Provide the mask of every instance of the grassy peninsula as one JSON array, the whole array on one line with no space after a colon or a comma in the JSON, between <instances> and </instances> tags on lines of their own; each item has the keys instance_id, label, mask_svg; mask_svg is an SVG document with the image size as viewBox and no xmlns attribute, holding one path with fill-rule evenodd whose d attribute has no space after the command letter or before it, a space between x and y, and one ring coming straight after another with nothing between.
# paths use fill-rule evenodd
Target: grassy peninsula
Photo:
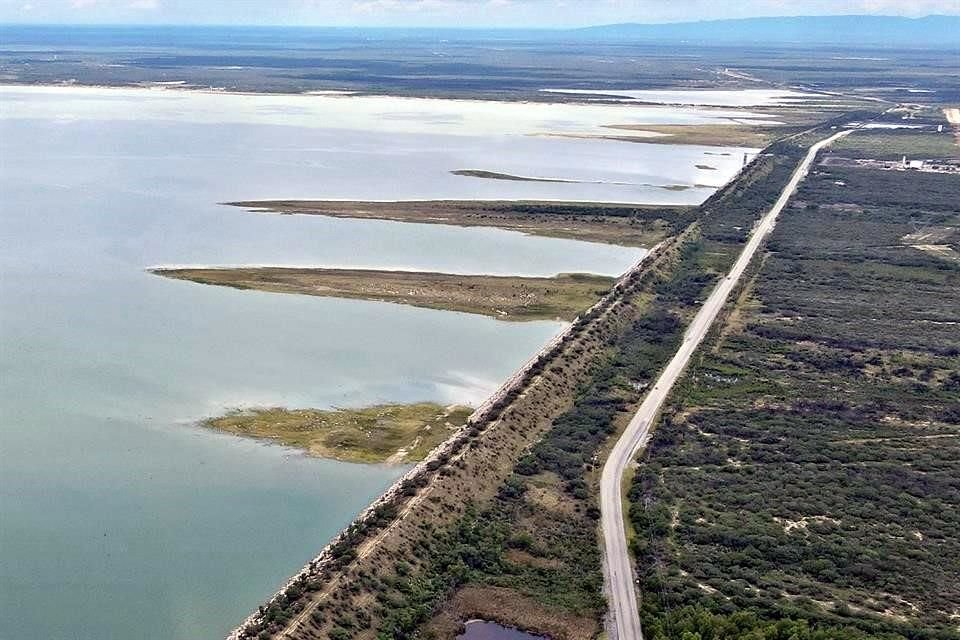
<instances>
[{"instance_id":1,"label":"grassy peninsula","mask_svg":"<svg viewBox=\"0 0 960 640\"><path fill-rule=\"evenodd\" d=\"M266 200L231 202L227 204L262 213L317 215L341 218L367 219L424 224L442 224L469 227L494 227L534 235L627 246L649 247L677 233L691 221L692 207L661 205L638 205L599 203L526 201L460 201L454 200L386 201Z\"/></svg>"},{"instance_id":2,"label":"grassy peninsula","mask_svg":"<svg viewBox=\"0 0 960 640\"><path fill-rule=\"evenodd\" d=\"M266 408L232 411L222 416L208 419L201 423L204 427L240 436L269 440L302 450L313 456L356 462L374 463L379 462L399 463L421 461L435 447L449 437L454 430L464 425L472 410L461 406L445 407L432 403L381 405L357 409L335 409L331 410Z\"/></svg>"},{"instance_id":3,"label":"grassy peninsula","mask_svg":"<svg viewBox=\"0 0 960 640\"><path fill-rule=\"evenodd\" d=\"M203 268L157 269L152 271L158 275L200 283L275 292L382 301L435 309L449 310L485 315L499 319L521 321L551 319L571 320L588 308L610 288L613 278L586 274L564 274L554 277L512 277L376 270L263 267L244 268Z\"/></svg>"}]
</instances>

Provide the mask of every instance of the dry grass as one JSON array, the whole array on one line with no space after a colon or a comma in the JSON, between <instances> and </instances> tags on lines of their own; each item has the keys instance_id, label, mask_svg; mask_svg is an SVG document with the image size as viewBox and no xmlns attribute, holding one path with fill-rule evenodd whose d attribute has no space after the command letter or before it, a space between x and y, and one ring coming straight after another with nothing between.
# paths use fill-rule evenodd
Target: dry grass
<instances>
[{"instance_id":1,"label":"dry grass","mask_svg":"<svg viewBox=\"0 0 960 640\"><path fill-rule=\"evenodd\" d=\"M577 505L561 488L563 482L557 474L550 472L543 472L531 478L531 485L524 498L539 510L568 515L574 513Z\"/></svg>"}]
</instances>

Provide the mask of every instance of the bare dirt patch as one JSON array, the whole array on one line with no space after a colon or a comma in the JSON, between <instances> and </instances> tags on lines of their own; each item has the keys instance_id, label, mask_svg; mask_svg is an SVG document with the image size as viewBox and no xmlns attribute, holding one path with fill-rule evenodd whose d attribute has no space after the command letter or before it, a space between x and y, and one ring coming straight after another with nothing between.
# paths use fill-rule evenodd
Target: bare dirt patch
<instances>
[{"instance_id":1,"label":"bare dirt patch","mask_svg":"<svg viewBox=\"0 0 960 640\"><path fill-rule=\"evenodd\" d=\"M842 521L827 516L819 515L817 516L805 516L797 520L791 520L774 516L773 520L782 525L785 533L790 533L793 531L805 531L810 523L820 523L829 522L838 526Z\"/></svg>"}]
</instances>

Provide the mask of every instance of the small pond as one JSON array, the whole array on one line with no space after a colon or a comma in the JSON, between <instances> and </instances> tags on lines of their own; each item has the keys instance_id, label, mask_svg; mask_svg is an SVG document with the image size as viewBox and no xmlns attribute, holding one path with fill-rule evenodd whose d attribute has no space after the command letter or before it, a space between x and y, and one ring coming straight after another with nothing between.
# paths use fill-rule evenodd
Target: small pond
<instances>
[{"instance_id":1,"label":"small pond","mask_svg":"<svg viewBox=\"0 0 960 640\"><path fill-rule=\"evenodd\" d=\"M545 636L535 635L504 626L491 622L479 620L471 620L466 623L466 628L464 633L458 636L458 640L550 640Z\"/></svg>"}]
</instances>

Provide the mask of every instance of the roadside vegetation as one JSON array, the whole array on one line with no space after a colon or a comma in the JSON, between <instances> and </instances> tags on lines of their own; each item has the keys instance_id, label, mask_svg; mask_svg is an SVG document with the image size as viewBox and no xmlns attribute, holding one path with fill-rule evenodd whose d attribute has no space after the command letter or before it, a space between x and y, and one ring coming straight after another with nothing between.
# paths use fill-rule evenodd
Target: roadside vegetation
<instances>
[{"instance_id":1,"label":"roadside vegetation","mask_svg":"<svg viewBox=\"0 0 960 640\"><path fill-rule=\"evenodd\" d=\"M274 292L382 301L428 308L479 314L503 320L525 321L536 320L571 320L591 306L608 291L614 280L608 277L589 274L563 274L553 277L525 277L447 274L442 273L375 270L263 267L240 267L236 268L193 268L155 269L153 273L172 278L207 284Z\"/></svg>"},{"instance_id":2,"label":"roadside vegetation","mask_svg":"<svg viewBox=\"0 0 960 640\"><path fill-rule=\"evenodd\" d=\"M752 274L677 389L645 453L630 492L633 547L641 580L643 622L649 638L802 638L916 640L958 638L957 606L960 596L960 374L960 266L902 243L904 237L927 228L955 228L960 222L956 204L960 176L821 165L811 174L778 223L762 260L754 262ZM859 130L830 153L846 155L853 149L867 157L908 156L917 135Z\"/></svg>"},{"instance_id":3,"label":"roadside vegetation","mask_svg":"<svg viewBox=\"0 0 960 640\"><path fill-rule=\"evenodd\" d=\"M472 410L467 407L454 406L446 407L431 403L380 405L358 409L334 409L330 410L267 408L236 410L221 416L207 419L200 424L204 427L229 434L265 440L300 449L313 456L356 462L409 462L423 460L429 452L464 425Z\"/></svg>"}]
</instances>

